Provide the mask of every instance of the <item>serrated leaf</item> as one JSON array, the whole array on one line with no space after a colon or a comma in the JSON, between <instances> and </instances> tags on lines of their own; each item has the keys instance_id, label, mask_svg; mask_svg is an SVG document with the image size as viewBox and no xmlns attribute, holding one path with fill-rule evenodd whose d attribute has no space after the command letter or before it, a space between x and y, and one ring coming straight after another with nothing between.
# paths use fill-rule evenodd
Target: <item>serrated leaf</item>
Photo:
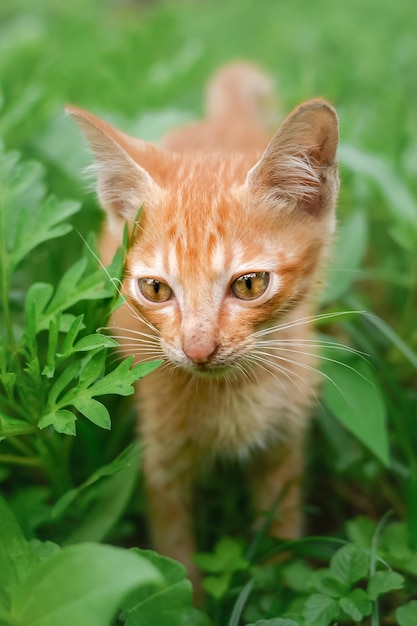
<instances>
[{"instance_id":1,"label":"serrated leaf","mask_svg":"<svg viewBox=\"0 0 417 626\"><path fill-rule=\"evenodd\" d=\"M161 363L161 361L155 361L136 365L131 367L135 357L129 357L123 361L111 372L101 379L96 382L90 389L92 396L98 396L112 394L127 396L132 394L134 390L133 383L155 370Z\"/></svg>"},{"instance_id":2,"label":"serrated leaf","mask_svg":"<svg viewBox=\"0 0 417 626\"><path fill-rule=\"evenodd\" d=\"M341 548L332 556L330 566L330 571L337 578L348 585L350 585L368 576L370 557L366 552L353 544L347 544Z\"/></svg>"},{"instance_id":3,"label":"serrated leaf","mask_svg":"<svg viewBox=\"0 0 417 626\"><path fill-rule=\"evenodd\" d=\"M307 600L304 607L303 615L308 624L314 624L314 626L328 626L339 613L339 605L338 601L325 595L319 594L312 594Z\"/></svg>"},{"instance_id":4,"label":"serrated leaf","mask_svg":"<svg viewBox=\"0 0 417 626\"><path fill-rule=\"evenodd\" d=\"M162 576L150 562L133 552L106 545L80 544L75 546L65 547L58 553L36 566L29 577L13 589L12 598L12 608L13 624L18 626L73 626L77 623L92 626L111 626L117 610L126 595L136 587L144 584L155 583L162 583Z\"/></svg>"},{"instance_id":5,"label":"serrated leaf","mask_svg":"<svg viewBox=\"0 0 417 626\"><path fill-rule=\"evenodd\" d=\"M367 588L368 597L372 600L376 600L381 595L391 591L401 589L404 584L404 580L403 576L396 572L386 570L388 571L378 571L370 577Z\"/></svg>"},{"instance_id":6,"label":"serrated leaf","mask_svg":"<svg viewBox=\"0 0 417 626\"><path fill-rule=\"evenodd\" d=\"M324 389L324 397L327 405L338 420L369 449L370 449L386 467L389 463L389 441L386 420L386 410L383 396L374 373L369 365L363 361L355 360L349 363L349 367L344 367L340 364L326 361L322 368L327 378Z\"/></svg>"},{"instance_id":7,"label":"serrated leaf","mask_svg":"<svg viewBox=\"0 0 417 626\"><path fill-rule=\"evenodd\" d=\"M72 226L67 223L62 223L70 216L79 211L81 203L72 201L60 201L56 198L51 196L42 202L39 208L36 212L22 209L19 215L19 220L16 230L16 234L13 251L10 255L11 262L15 267L32 250L43 242L63 236L72 230Z\"/></svg>"},{"instance_id":8,"label":"serrated leaf","mask_svg":"<svg viewBox=\"0 0 417 626\"><path fill-rule=\"evenodd\" d=\"M44 416L39 420L38 427L42 429L49 426L53 426L58 433L75 436L76 434L76 416L70 411L63 409L59 409Z\"/></svg>"},{"instance_id":9,"label":"serrated leaf","mask_svg":"<svg viewBox=\"0 0 417 626\"><path fill-rule=\"evenodd\" d=\"M398 626L415 626L417 623L417 600L412 600L404 605L398 608L395 612L395 616L398 622Z\"/></svg>"},{"instance_id":10,"label":"serrated leaf","mask_svg":"<svg viewBox=\"0 0 417 626\"><path fill-rule=\"evenodd\" d=\"M372 611L372 603L367 596L366 592L362 589L356 588L349 595L340 599L340 605L341 609L355 621L357 622L363 619L363 617L370 615Z\"/></svg>"}]
</instances>

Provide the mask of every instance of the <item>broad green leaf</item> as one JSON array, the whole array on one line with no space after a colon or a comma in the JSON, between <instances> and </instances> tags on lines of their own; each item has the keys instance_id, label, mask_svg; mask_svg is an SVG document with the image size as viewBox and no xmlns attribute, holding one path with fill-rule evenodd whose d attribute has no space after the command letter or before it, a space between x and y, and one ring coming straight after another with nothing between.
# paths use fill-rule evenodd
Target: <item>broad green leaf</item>
<instances>
[{"instance_id":1,"label":"broad green leaf","mask_svg":"<svg viewBox=\"0 0 417 626\"><path fill-rule=\"evenodd\" d=\"M364 211L358 210L355 213L348 217L344 223L338 228L336 237L337 239L332 252L331 261L327 269L327 285L323 296L320 302L327 303L336 300L342 296L347 292L358 275L368 243L368 225L366 215Z\"/></svg>"},{"instance_id":2,"label":"broad green leaf","mask_svg":"<svg viewBox=\"0 0 417 626\"><path fill-rule=\"evenodd\" d=\"M376 523L367 517L363 516L359 516L354 519L346 522L345 526L347 537L354 543L360 547L370 551L372 541L376 528Z\"/></svg>"},{"instance_id":3,"label":"broad green leaf","mask_svg":"<svg viewBox=\"0 0 417 626\"><path fill-rule=\"evenodd\" d=\"M283 568L284 579L290 588L300 593L304 593L308 590L313 571L305 561L301 560L295 560Z\"/></svg>"},{"instance_id":4,"label":"broad green leaf","mask_svg":"<svg viewBox=\"0 0 417 626\"><path fill-rule=\"evenodd\" d=\"M369 569L370 557L365 551L353 544L347 544L338 550L331 558L330 569L331 573L344 583L350 585L364 578L368 575Z\"/></svg>"},{"instance_id":5,"label":"broad green leaf","mask_svg":"<svg viewBox=\"0 0 417 626\"><path fill-rule=\"evenodd\" d=\"M314 624L314 626L328 626L339 613L339 605L338 601L325 595L319 594L313 594L306 601L303 612L303 616L308 624Z\"/></svg>"},{"instance_id":6,"label":"broad green leaf","mask_svg":"<svg viewBox=\"0 0 417 626\"><path fill-rule=\"evenodd\" d=\"M4 499L0 495L0 518L1 522L0 531L0 596L7 596L9 599L9 592L13 585L18 586L27 576L37 560L29 544L26 540L16 519L9 508Z\"/></svg>"},{"instance_id":7,"label":"broad green leaf","mask_svg":"<svg viewBox=\"0 0 417 626\"><path fill-rule=\"evenodd\" d=\"M363 589L356 588L347 596L340 599L340 606L343 611L352 618L355 622L359 622L364 617L370 615L372 611L372 603Z\"/></svg>"},{"instance_id":8,"label":"broad green leaf","mask_svg":"<svg viewBox=\"0 0 417 626\"><path fill-rule=\"evenodd\" d=\"M119 607L128 593L138 586L151 583L162 583L162 577L157 570L149 561L133 552L110 546L86 543L63 548L60 552L33 568L31 575L13 589L12 598L12 614L15 626L74 626L74 624L84 624L90 626L110 626Z\"/></svg>"},{"instance_id":9,"label":"broad green leaf","mask_svg":"<svg viewBox=\"0 0 417 626\"><path fill-rule=\"evenodd\" d=\"M404 605L398 608L395 612L395 616L398 622L398 626L415 626L417 623L417 600L412 600Z\"/></svg>"},{"instance_id":10,"label":"broad green leaf","mask_svg":"<svg viewBox=\"0 0 417 626\"><path fill-rule=\"evenodd\" d=\"M404 585L404 578L399 573L392 571L378 571L370 577L367 588L367 595L372 600L376 600L378 596L379 596L391 591L401 589Z\"/></svg>"},{"instance_id":11,"label":"broad green leaf","mask_svg":"<svg viewBox=\"0 0 417 626\"><path fill-rule=\"evenodd\" d=\"M105 406L101 403L89 396L87 391L84 397L81 394L72 401L73 406L89 420L93 423L102 428L110 430L111 426L110 414Z\"/></svg>"},{"instance_id":12,"label":"broad green leaf","mask_svg":"<svg viewBox=\"0 0 417 626\"><path fill-rule=\"evenodd\" d=\"M348 366L328 361L324 363L322 368L327 377L324 389L324 397L327 405L340 422L368 448L369 448L386 467L389 463L389 453L388 434L386 422L386 411L383 397L372 369L366 362L356 359L349 362Z\"/></svg>"},{"instance_id":13,"label":"broad green leaf","mask_svg":"<svg viewBox=\"0 0 417 626\"><path fill-rule=\"evenodd\" d=\"M151 551L135 550L138 554L142 555L154 565L164 577L165 581L164 586L157 588L153 585L143 586L130 595L123 608L127 615L126 626L141 626L145 624L158 624L158 626L182 626L188 623L188 618L192 616L195 623L195 611L192 607L192 589L191 582L187 579L185 567L177 562ZM206 620L200 620L196 623L204 624Z\"/></svg>"},{"instance_id":14,"label":"broad green leaf","mask_svg":"<svg viewBox=\"0 0 417 626\"><path fill-rule=\"evenodd\" d=\"M350 584L342 580L334 574L333 569L325 568L320 570L316 570L311 576L310 583L311 587L317 592L331 597L338 598L345 594Z\"/></svg>"}]
</instances>

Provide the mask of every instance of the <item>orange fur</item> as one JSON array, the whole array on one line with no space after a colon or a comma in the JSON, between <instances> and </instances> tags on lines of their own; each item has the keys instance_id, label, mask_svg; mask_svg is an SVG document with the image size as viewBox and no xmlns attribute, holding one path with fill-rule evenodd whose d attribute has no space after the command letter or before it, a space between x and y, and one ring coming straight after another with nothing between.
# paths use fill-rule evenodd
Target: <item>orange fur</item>
<instances>
[{"instance_id":1,"label":"orange fur","mask_svg":"<svg viewBox=\"0 0 417 626\"><path fill-rule=\"evenodd\" d=\"M127 302L113 315L112 324L126 353L134 353L139 361L162 357L164 365L138 384L137 392L151 528L156 549L184 562L197 585L199 575L191 559L195 548L191 516L193 480L219 454L254 461L255 507L259 513L272 506L279 493L283 494L273 532L276 536L295 537L300 531L299 483L302 466L303 433L316 392L315 343L311 341L313 299L334 226L334 209L338 185L336 159L338 132L336 112L324 100L312 100L298 107L281 125L268 145L268 129L274 95L269 78L252 64L236 63L221 69L210 82L207 119L171 133L159 147L129 137L89 113L73 107L68 109L83 129L95 155L99 198L108 216L108 226L101 243L103 261L108 262L119 243L125 220L131 224L140 206L144 207L126 263L124 286ZM266 289L256 299L242 300L235 296L231 286L241 275L249 294L255 279ZM150 301L141 293L137 279L153 279L149 287L152 297L171 294L165 301Z\"/></svg>"}]
</instances>

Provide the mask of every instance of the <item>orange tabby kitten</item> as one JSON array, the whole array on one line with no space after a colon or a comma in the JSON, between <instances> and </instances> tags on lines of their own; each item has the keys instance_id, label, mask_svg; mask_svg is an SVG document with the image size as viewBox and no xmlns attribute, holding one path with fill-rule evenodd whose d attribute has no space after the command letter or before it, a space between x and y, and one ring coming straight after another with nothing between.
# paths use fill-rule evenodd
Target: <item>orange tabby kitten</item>
<instances>
[{"instance_id":1,"label":"orange tabby kitten","mask_svg":"<svg viewBox=\"0 0 417 626\"><path fill-rule=\"evenodd\" d=\"M237 62L220 70L209 84L206 120L173 132L158 146L127 136L91 114L71 106L67 109L84 131L95 156L99 199L107 214L107 227L101 242L102 260L108 262L121 242L125 220L132 226L140 206L144 206L127 259L123 288L127 302L114 314L112 323L127 354L134 353L139 361L162 358L164 365L139 383L137 390L151 531L156 549L185 563L194 582L199 578L191 557L195 549L191 515L193 483L200 470L217 456L234 456L245 461L254 487L254 508L259 514L268 510L278 499L280 506L270 532L274 535L291 538L299 535L301 521L299 497L303 436L316 388L315 349L311 323L320 272L335 225L334 209L338 186L336 158L338 123L334 109L324 100L311 100L298 107L286 118L268 145L268 115L273 94L270 81L256 66Z\"/></svg>"}]
</instances>

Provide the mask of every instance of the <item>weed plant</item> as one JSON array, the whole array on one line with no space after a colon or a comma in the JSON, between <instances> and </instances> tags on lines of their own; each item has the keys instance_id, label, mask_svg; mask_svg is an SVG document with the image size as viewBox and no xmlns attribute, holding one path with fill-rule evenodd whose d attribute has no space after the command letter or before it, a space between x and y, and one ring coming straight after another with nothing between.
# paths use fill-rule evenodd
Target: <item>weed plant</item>
<instances>
[{"instance_id":1,"label":"weed plant","mask_svg":"<svg viewBox=\"0 0 417 626\"><path fill-rule=\"evenodd\" d=\"M349 3L255 0L154 2L75 0L69 4L46 0L3 0L0 9L0 415L0 626L142 625L180 626L322 626L348 624L416 626L417 622L417 199L417 91L415 73L417 62L417 5L411 0L353 0ZM134 135L155 141L169 128L202 115L202 88L212 69L233 58L249 58L262 64L277 80L283 112L307 98L323 95L335 104L341 120L339 225L317 332L328 346L322 357L323 391L309 439L305 488L305 538L284 545L267 539L268 515L263 529L253 534L235 467L219 467L215 476L200 486L205 518L196 513L200 550L195 559L205 575L206 602L200 611L192 607L192 588L181 565L146 549L145 508L140 479L140 445L135 436L135 414L129 399L134 383L159 363L137 366L116 356L115 342L99 331L119 301L118 290L128 239L107 269L97 263L96 238L102 218L94 196L86 188L80 173L88 161L77 132L62 110L68 101L93 111Z\"/></svg>"}]
</instances>

